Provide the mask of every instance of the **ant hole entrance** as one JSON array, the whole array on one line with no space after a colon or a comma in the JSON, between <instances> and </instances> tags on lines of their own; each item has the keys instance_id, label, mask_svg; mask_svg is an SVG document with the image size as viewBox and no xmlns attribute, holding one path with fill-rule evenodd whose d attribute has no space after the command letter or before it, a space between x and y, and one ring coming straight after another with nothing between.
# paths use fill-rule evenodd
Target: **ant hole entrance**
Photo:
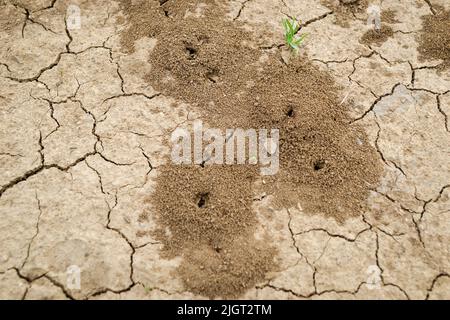
<instances>
[{"instance_id":1,"label":"ant hole entrance","mask_svg":"<svg viewBox=\"0 0 450 320\"><path fill-rule=\"evenodd\" d=\"M198 197L197 205L199 208L203 208L207 205L206 204L209 199L209 193L200 193Z\"/></svg>"},{"instance_id":2,"label":"ant hole entrance","mask_svg":"<svg viewBox=\"0 0 450 320\"><path fill-rule=\"evenodd\" d=\"M315 171L318 171L324 168L325 166L325 161L320 159L320 160L315 161L313 166Z\"/></svg>"},{"instance_id":3,"label":"ant hole entrance","mask_svg":"<svg viewBox=\"0 0 450 320\"><path fill-rule=\"evenodd\" d=\"M186 54L187 52L188 58L189 60L193 60L196 59L197 55L197 49L196 49L192 46L188 45L184 48L186 49Z\"/></svg>"},{"instance_id":4,"label":"ant hole entrance","mask_svg":"<svg viewBox=\"0 0 450 320\"><path fill-rule=\"evenodd\" d=\"M162 8L162 7L165 3L169 1L170 0L159 0L159 4L161 8ZM164 15L169 18L170 16L170 12L168 10L164 9L163 8Z\"/></svg>"},{"instance_id":5,"label":"ant hole entrance","mask_svg":"<svg viewBox=\"0 0 450 320\"><path fill-rule=\"evenodd\" d=\"M286 112L286 116L290 117L294 117L295 113L294 109L291 105Z\"/></svg>"}]
</instances>

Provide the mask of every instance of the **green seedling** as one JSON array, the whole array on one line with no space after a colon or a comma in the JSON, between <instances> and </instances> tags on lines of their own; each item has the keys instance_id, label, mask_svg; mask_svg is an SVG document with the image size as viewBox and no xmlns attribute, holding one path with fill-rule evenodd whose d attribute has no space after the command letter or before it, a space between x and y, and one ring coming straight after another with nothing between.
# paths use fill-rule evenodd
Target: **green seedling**
<instances>
[{"instance_id":1,"label":"green seedling","mask_svg":"<svg viewBox=\"0 0 450 320\"><path fill-rule=\"evenodd\" d=\"M284 33L286 44L296 53L297 53L300 45L304 40L307 35L308 34L304 34L298 35L297 34L300 28L301 24L293 19L283 19L282 23L285 31L285 35Z\"/></svg>"}]
</instances>

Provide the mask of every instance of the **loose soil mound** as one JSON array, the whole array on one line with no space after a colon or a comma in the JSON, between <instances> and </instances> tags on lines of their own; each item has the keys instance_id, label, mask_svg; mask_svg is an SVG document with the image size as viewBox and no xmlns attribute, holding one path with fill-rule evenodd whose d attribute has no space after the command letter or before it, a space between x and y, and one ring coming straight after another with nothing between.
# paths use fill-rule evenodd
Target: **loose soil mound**
<instances>
[{"instance_id":1,"label":"loose soil mound","mask_svg":"<svg viewBox=\"0 0 450 320\"><path fill-rule=\"evenodd\" d=\"M381 15L381 21L387 23L392 24L399 23L399 21L396 17L396 11L389 9L385 10L382 10Z\"/></svg>"},{"instance_id":2,"label":"loose soil mound","mask_svg":"<svg viewBox=\"0 0 450 320\"><path fill-rule=\"evenodd\" d=\"M253 193L251 188L257 173L256 167L248 165L239 166L219 165L213 166L166 166L159 176L154 198L152 203L160 214L161 222L169 228L172 235L169 244L171 250L183 249L186 244L186 235L189 235L190 241L211 245L215 248L220 248L223 244L244 233L250 227L255 225L256 219L251 209Z\"/></svg>"},{"instance_id":3,"label":"loose soil mound","mask_svg":"<svg viewBox=\"0 0 450 320\"><path fill-rule=\"evenodd\" d=\"M275 203L284 207L301 204L307 213L331 216L340 221L363 212L368 191L376 184L381 173L378 155L368 143L364 132L356 125L351 125L346 110L347 106L340 105L336 93L338 89L330 76L314 67L306 58L296 57L287 65L282 62L279 50L258 50L258 35L245 31L239 23L224 19L227 13L223 5L204 0L206 7L199 7L197 1L178 1L172 0L160 6L158 1L123 1L123 8L130 26L122 36L124 50L132 51L134 40L151 35L159 40L149 59L153 70L146 78L149 84L164 94L191 104L211 128L278 128L280 132L280 172L275 176L265 177L265 184L260 184L263 189L274 196ZM211 296L232 296L242 292L264 278L264 273L273 268L273 250L267 243L255 240L253 236L257 222L251 207L254 183L259 178L259 170L254 166L179 166L168 164L159 168L156 190L149 199L156 212L160 228L159 237L170 254L184 256L179 272L187 288L193 292ZM202 11L203 17L195 16Z\"/></svg>"},{"instance_id":4,"label":"loose soil mound","mask_svg":"<svg viewBox=\"0 0 450 320\"><path fill-rule=\"evenodd\" d=\"M419 45L418 50L420 54L420 58L424 61L432 59L439 60L443 60L443 62L440 66L441 69L446 69L450 67L450 11L445 11L443 8L437 7L436 15L432 14L422 17L423 22L423 27L419 37Z\"/></svg>"},{"instance_id":5,"label":"loose soil mound","mask_svg":"<svg viewBox=\"0 0 450 320\"><path fill-rule=\"evenodd\" d=\"M373 29L367 31L361 38L360 42L364 44L370 45L376 43L374 44L380 45L384 43L384 42L388 40L388 38L392 37L394 33L391 27L387 25L383 24L382 24L380 32Z\"/></svg>"},{"instance_id":6,"label":"loose soil mound","mask_svg":"<svg viewBox=\"0 0 450 320\"><path fill-rule=\"evenodd\" d=\"M187 289L193 292L212 297L234 297L264 279L265 273L274 268L275 251L269 244L269 240L255 240L254 234L257 223L255 215L251 208L253 200L252 186L258 174L256 166L182 166L168 165L163 167L157 179L156 189L150 201L155 210L159 213L158 220L160 227L158 237L164 242L167 255L183 255L183 262L178 270Z\"/></svg>"},{"instance_id":7,"label":"loose soil mound","mask_svg":"<svg viewBox=\"0 0 450 320\"><path fill-rule=\"evenodd\" d=\"M349 27L349 22L356 19L357 14L365 13L367 9L369 1L367 0L321 0L321 4L333 11L336 18L335 23L342 27Z\"/></svg>"}]
</instances>

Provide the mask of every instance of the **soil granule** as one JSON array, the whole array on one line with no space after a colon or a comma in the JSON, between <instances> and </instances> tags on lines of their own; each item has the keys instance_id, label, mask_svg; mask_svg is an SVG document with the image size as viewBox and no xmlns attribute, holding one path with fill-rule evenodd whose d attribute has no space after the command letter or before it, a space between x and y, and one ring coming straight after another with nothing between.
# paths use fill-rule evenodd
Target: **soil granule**
<instances>
[{"instance_id":1,"label":"soil granule","mask_svg":"<svg viewBox=\"0 0 450 320\"><path fill-rule=\"evenodd\" d=\"M422 61L431 60L444 60L439 66L441 70L450 68L450 11L445 11L442 7L436 6L436 15L431 14L422 17L422 21L423 27L418 39L419 45L418 50Z\"/></svg>"},{"instance_id":2,"label":"soil granule","mask_svg":"<svg viewBox=\"0 0 450 320\"><path fill-rule=\"evenodd\" d=\"M375 44L379 46L385 42L391 37L392 37L394 33L391 27L387 25L383 24L381 26L381 30L377 31L373 29L368 30L361 38L360 41L361 43L369 45Z\"/></svg>"},{"instance_id":3,"label":"soil granule","mask_svg":"<svg viewBox=\"0 0 450 320\"><path fill-rule=\"evenodd\" d=\"M382 10L381 15L381 22L383 22L391 24L399 23L398 19L396 17L396 11L394 10L388 9L386 10Z\"/></svg>"},{"instance_id":4,"label":"soil granule","mask_svg":"<svg viewBox=\"0 0 450 320\"><path fill-rule=\"evenodd\" d=\"M358 19L357 16L365 13L367 9L369 2L368 0L321 0L321 4L326 7L333 11L335 18L335 23L340 26L346 28L350 27L350 21Z\"/></svg>"},{"instance_id":5,"label":"soil granule","mask_svg":"<svg viewBox=\"0 0 450 320\"><path fill-rule=\"evenodd\" d=\"M255 183L261 181L258 167L250 165L205 166L168 164L158 167L159 173L154 193L150 196L149 201L156 214L159 227L157 235L169 255L182 255L183 259L178 271L187 289L193 292L211 297L237 296L264 279L267 272L276 268L274 261L275 252L268 240L256 240L253 235L257 226L256 214L251 207L256 188L273 196L273 204L284 208L300 203L306 214L322 214L340 221L364 213L368 193L376 184L381 174L379 155L369 143L363 130L356 124L352 124L347 112L348 105L340 105L337 93L339 89L329 75L311 64L304 56L293 58L289 64L284 63L279 49L265 50L259 49L259 35L244 30L240 22L227 20L226 4L213 1L201 1L206 5L200 6L197 0L180 1L172 0L159 6L159 1L122 1L122 7L128 22L128 28L122 35L123 51L133 52L134 41L149 35L158 39L156 47L148 56L153 70L145 78L156 90L190 104L209 127L224 129L229 128L280 129L280 170L277 175L264 177L264 183Z\"/></svg>"}]
</instances>

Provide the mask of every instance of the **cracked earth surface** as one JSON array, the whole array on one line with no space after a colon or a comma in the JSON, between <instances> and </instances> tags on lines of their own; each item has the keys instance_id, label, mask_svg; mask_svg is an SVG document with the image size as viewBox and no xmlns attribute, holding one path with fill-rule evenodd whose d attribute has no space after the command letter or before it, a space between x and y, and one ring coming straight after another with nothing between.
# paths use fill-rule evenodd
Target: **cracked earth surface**
<instances>
[{"instance_id":1,"label":"cracked earth surface","mask_svg":"<svg viewBox=\"0 0 450 320\"><path fill-rule=\"evenodd\" d=\"M164 141L167 133L197 117L189 106L154 90L143 79L151 70L150 51L155 47L155 39L145 37L137 40L133 54L124 53L120 46L120 35L126 27L126 20L117 3L109 1L55 0L0 0L0 216L0 299L110 299L205 298L186 291L175 272L181 258L167 259L161 257L161 245L148 231L154 228L154 218L142 219L148 197L154 189L158 170L169 150ZM320 68L330 73L342 88L341 97L353 102L352 121L363 125L384 166L384 173L379 185L368 197L369 210L342 223L323 216L306 214L299 208L274 209L266 196L255 195L254 207L262 229L270 235L277 249L279 269L241 297L252 299L450 299L450 72L436 69L437 61L422 61L418 56L416 36L421 28L421 17L435 12L437 6L450 7L448 0L382 0L382 10L394 10L396 22L389 24L394 34L383 43L363 44L358 41L366 31L364 13L356 13L345 27L336 23L338 12L318 1L280 0L229 1L229 19L244 22L250 31L269 30L261 35L264 45L259 50L280 50L283 41L280 20L287 16L300 18L309 37L302 50ZM76 4L81 8L82 29L70 31L64 18L69 4ZM81 268L81 289L68 288L66 270L71 264Z\"/></svg>"}]
</instances>

